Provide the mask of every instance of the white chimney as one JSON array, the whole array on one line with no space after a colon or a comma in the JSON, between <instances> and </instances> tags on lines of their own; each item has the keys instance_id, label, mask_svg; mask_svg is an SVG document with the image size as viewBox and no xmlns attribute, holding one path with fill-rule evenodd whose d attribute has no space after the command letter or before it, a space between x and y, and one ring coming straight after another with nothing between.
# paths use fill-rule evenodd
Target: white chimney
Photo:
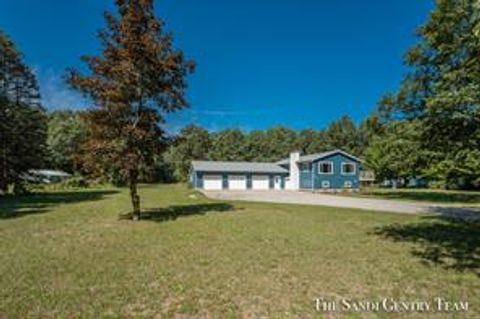
<instances>
[{"instance_id":1,"label":"white chimney","mask_svg":"<svg viewBox=\"0 0 480 319\"><path fill-rule=\"evenodd\" d=\"M300 173L299 172L298 162L300 159L300 152L297 151L295 152L290 153L289 170L290 175L289 176L290 183L291 187L291 189L296 190L300 189L299 188Z\"/></svg>"}]
</instances>

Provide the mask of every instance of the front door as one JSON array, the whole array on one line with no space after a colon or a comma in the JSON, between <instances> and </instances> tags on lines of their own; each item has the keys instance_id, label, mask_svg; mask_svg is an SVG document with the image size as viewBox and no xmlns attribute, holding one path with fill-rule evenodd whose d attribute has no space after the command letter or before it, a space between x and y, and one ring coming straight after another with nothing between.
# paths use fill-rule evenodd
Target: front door
<instances>
[{"instance_id":1,"label":"front door","mask_svg":"<svg viewBox=\"0 0 480 319\"><path fill-rule=\"evenodd\" d=\"M281 189L281 176L275 176L274 179L274 189L278 189L277 190Z\"/></svg>"}]
</instances>

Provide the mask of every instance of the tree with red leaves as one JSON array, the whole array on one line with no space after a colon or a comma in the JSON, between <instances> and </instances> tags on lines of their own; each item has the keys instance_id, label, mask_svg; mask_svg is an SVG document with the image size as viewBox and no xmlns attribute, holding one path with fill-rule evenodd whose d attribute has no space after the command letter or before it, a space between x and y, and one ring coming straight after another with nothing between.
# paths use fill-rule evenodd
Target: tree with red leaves
<instances>
[{"instance_id":1,"label":"tree with red leaves","mask_svg":"<svg viewBox=\"0 0 480 319\"><path fill-rule=\"evenodd\" d=\"M97 33L103 48L100 56L85 56L81 58L87 64L91 74L85 75L74 69L68 70L66 77L69 84L92 99L96 105L84 115L89 131L83 162L86 169L92 172L115 172L128 184L133 210L132 217L135 221L140 218L140 199L137 188L140 175L153 165L154 157L165 149L166 134L163 128L165 114L188 106L185 96L187 75L194 70L194 62L186 60L181 51L173 47L171 33L164 32L164 23L154 15L153 0L115 0L118 14L114 15L108 12L104 14L107 27Z\"/></svg>"}]
</instances>

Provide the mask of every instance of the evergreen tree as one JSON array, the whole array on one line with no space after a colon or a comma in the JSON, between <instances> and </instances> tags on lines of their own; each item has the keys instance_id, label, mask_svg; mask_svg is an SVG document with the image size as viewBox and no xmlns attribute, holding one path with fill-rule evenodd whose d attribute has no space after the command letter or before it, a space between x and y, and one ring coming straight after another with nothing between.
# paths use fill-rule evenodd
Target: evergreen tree
<instances>
[{"instance_id":1,"label":"evergreen tree","mask_svg":"<svg viewBox=\"0 0 480 319\"><path fill-rule=\"evenodd\" d=\"M105 13L107 28L98 33L103 49L100 56L85 56L81 59L86 62L90 71L90 75L84 75L73 69L68 72L67 79L71 86L89 96L96 104L95 108L86 113L85 118L89 132L85 155L83 159L86 168L91 171L99 171L112 170L129 185L134 220L140 218L140 198L137 191L137 184L142 173L151 169L154 164L155 155L165 150L165 133L161 124L165 121L164 114L186 107L187 103L184 97L186 86L186 77L193 69L193 62L186 61L181 51L173 48L172 34L164 32L164 23L154 16L153 0L115 0L118 14Z\"/></svg>"},{"instance_id":2,"label":"evergreen tree","mask_svg":"<svg viewBox=\"0 0 480 319\"><path fill-rule=\"evenodd\" d=\"M40 96L37 81L32 71L23 63L21 54L16 49L13 43L4 33L0 32L0 192L6 193L9 184L13 184L16 191L22 190L22 176L30 169L42 167L45 152L46 128L45 112L40 104Z\"/></svg>"}]
</instances>

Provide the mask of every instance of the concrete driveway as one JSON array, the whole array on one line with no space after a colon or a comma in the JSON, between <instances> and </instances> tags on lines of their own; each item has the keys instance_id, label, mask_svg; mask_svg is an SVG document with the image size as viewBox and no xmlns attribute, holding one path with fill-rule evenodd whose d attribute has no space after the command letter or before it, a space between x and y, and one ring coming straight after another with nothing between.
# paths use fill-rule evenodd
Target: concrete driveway
<instances>
[{"instance_id":1,"label":"concrete driveway","mask_svg":"<svg viewBox=\"0 0 480 319\"><path fill-rule=\"evenodd\" d=\"M238 200L243 201L266 202L296 204L315 205L361 209L368 210L411 214L428 213L437 214L452 217L460 217L470 219L475 219L480 218L480 208L476 207L463 207L442 205L430 203L398 201L391 200L360 198L307 192L287 191L261 191L244 190L240 191L201 191L209 198L221 200Z\"/></svg>"}]
</instances>

